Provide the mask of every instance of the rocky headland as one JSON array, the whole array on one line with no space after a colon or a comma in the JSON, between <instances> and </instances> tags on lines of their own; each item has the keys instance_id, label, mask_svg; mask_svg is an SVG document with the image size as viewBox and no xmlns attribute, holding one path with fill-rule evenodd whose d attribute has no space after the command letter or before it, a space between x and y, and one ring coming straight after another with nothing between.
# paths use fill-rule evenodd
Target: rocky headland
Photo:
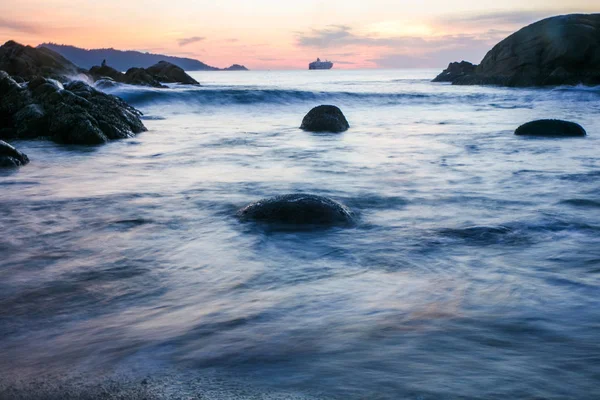
<instances>
[{"instance_id":1,"label":"rocky headland","mask_svg":"<svg viewBox=\"0 0 600 400\"><path fill-rule=\"evenodd\" d=\"M576 14L557 16L542 20L523 28L500 42L489 51L478 66L464 61L460 63L451 63L448 68L435 78L433 82L450 82L456 85L498 85L512 87L531 87L561 85L600 85L600 14Z\"/></svg>"}]
</instances>

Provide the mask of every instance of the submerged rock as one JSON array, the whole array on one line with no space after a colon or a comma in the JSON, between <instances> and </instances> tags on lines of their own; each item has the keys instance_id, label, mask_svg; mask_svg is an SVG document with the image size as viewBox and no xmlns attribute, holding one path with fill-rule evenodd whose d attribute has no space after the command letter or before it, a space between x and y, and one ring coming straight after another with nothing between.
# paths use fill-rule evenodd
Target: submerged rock
<instances>
[{"instance_id":1,"label":"submerged rock","mask_svg":"<svg viewBox=\"0 0 600 400\"><path fill-rule=\"evenodd\" d=\"M292 225L347 225L353 223L353 218L350 210L340 203L325 197L309 194L289 194L267 199L264 199L249 205L238 211L238 217L243 220L248 220L269 223Z\"/></svg>"},{"instance_id":2,"label":"submerged rock","mask_svg":"<svg viewBox=\"0 0 600 400\"><path fill-rule=\"evenodd\" d=\"M515 135L548 137L571 137L586 136L586 131L582 126L576 123L567 121L559 120L546 119L542 120L538 120L526 123L518 127L515 132Z\"/></svg>"},{"instance_id":3,"label":"submerged rock","mask_svg":"<svg viewBox=\"0 0 600 400\"><path fill-rule=\"evenodd\" d=\"M19 151L9 144L1 140L0 141L0 168L9 167L16 167L24 165L29 163L29 158L23 153Z\"/></svg>"},{"instance_id":4,"label":"submerged rock","mask_svg":"<svg viewBox=\"0 0 600 400\"><path fill-rule=\"evenodd\" d=\"M198 85L199 83L185 72L183 69L171 63L165 61L161 61L145 70L160 82L169 83L192 84Z\"/></svg>"},{"instance_id":5,"label":"submerged rock","mask_svg":"<svg viewBox=\"0 0 600 400\"><path fill-rule=\"evenodd\" d=\"M50 79L38 77L31 80L26 84L18 84L5 71L0 71L0 139L12 138L27 139L42 137L47 137L57 142L71 144L100 144L110 140L131 137L135 134L146 130L140 118L141 113L118 97L103 93L80 81L71 82L63 86L60 82Z\"/></svg>"},{"instance_id":6,"label":"submerged rock","mask_svg":"<svg viewBox=\"0 0 600 400\"><path fill-rule=\"evenodd\" d=\"M337 107L332 105L320 105L310 110L308 114L304 118L300 127L303 130L314 132L332 132L336 133L345 131L349 128L349 124L341 110Z\"/></svg>"},{"instance_id":7,"label":"submerged rock","mask_svg":"<svg viewBox=\"0 0 600 400\"><path fill-rule=\"evenodd\" d=\"M469 62L465 61L455 62L450 63L448 67L433 80L433 82L452 82L463 76L468 75L474 73L477 66Z\"/></svg>"},{"instance_id":8,"label":"submerged rock","mask_svg":"<svg viewBox=\"0 0 600 400\"><path fill-rule=\"evenodd\" d=\"M0 47L0 69L6 72L10 75L27 80L37 76L56 79L62 82L66 82L73 77L81 75L87 76L87 71L80 68L59 54L47 48L43 47L34 48L30 46L25 46L13 41L9 41Z\"/></svg>"},{"instance_id":9,"label":"submerged rock","mask_svg":"<svg viewBox=\"0 0 600 400\"><path fill-rule=\"evenodd\" d=\"M523 28L500 42L489 51L472 73L454 75L448 74L453 84L467 85L478 84L488 84L517 87L556 85L571 85L582 84L595 85L600 84L600 14L572 14L552 17L542 20Z\"/></svg>"}]
</instances>

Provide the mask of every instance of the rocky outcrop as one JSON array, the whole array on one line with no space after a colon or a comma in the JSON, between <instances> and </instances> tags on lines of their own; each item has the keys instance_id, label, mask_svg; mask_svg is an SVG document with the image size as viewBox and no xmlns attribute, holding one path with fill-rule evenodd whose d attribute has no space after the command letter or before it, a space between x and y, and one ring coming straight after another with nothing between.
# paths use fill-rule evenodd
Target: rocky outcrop
<instances>
[{"instance_id":1,"label":"rocky outcrop","mask_svg":"<svg viewBox=\"0 0 600 400\"><path fill-rule=\"evenodd\" d=\"M472 73L454 77L451 82L458 85L489 84L516 87L559 85L573 85L577 84L596 85L600 84L600 14L573 14L548 18L528 26L511 35L492 48Z\"/></svg>"},{"instance_id":2,"label":"rocky outcrop","mask_svg":"<svg viewBox=\"0 0 600 400\"><path fill-rule=\"evenodd\" d=\"M166 88L167 86L162 85L154 76L142 68L130 68L125 74L107 65L104 65L92 67L89 72L90 74L96 82L103 81L108 79L113 82L123 83L127 84L160 88Z\"/></svg>"},{"instance_id":3,"label":"rocky outcrop","mask_svg":"<svg viewBox=\"0 0 600 400\"><path fill-rule=\"evenodd\" d=\"M567 121L559 120L546 119L544 120L538 120L526 123L517 128L514 135L548 137L571 137L586 136L586 131L582 126L576 123Z\"/></svg>"},{"instance_id":4,"label":"rocky outcrop","mask_svg":"<svg viewBox=\"0 0 600 400\"><path fill-rule=\"evenodd\" d=\"M266 223L290 225L347 225L353 222L352 212L343 205L329 198L308 194L289 194L272 198L260 200L245 207L238 212L238 217L244 221L254 221Z\"/></svg>"},{"instance_id":5,"label":"rocky outcrop","mask_svg":"<svg viewBox=\"0 0 600 400\"><path fill-rule=\"evenodd\" d=\"M332 105L320 105L310 110L308 114L304 118L300 127L303 130L314 132L332 132L336 133L345 131L349 128L349 124L341 110L337 107Z\"/></svg>"},{"instance_id":6,"label":"rocky outcrop","mask_svg":"<svg viewBox=\"0 0 600 400\"><path fill-rule=\"evenodd\" d=\"M157 80L161 82L168 83L193 84L197 85L199 83L185 72L183 69L175 65L165 61L161 61L156 64L146 69L146 71L150 74Z\"/></svg>"},{"instance_id":7,"label":"rocky outcrop","mask_svg":"<svg viewBox=\"0 0 600 400\"><path fill-rule=\"evenodd\" d=\"M41 76L58 80L58 81L65 82L77 76L88 76L87 71L81 69L57 53L47 48L34 48L30 46L25 46L13 41L9 41L0 47L0 69L13 76L21 78L25 80L29 80L37 76Z\"/></svg>"},{"instance_id":8,"label":"rocky outcrop","mask_svg":"<svg viewBox=\"0 0 600 400\"><path fill-rule=\"evenodd\" d=\"M455 62L450 63L448 67L433 80L433 82L452 82L464 76L474 73L477 66L469 62L465 61Z\"/></svg>"},{"instance_id":9,"label":"rocky outcrop","mask_svg":"<svg viewBox=\"0 0 600 400\"><path fill-rule=\"evenodd\" d=\"M224 71L248 71L248 70L245 66L238 64L234 64L229 67L222 69Z\"/></svg>"},{"instance_id":10,"label":"rocky outcrop","mask_svg":"<svg viewBox=\"0 0 600 400\"><path fill-rule=\"evenodd\" d=\"M16 82L4 71L0 71L0 140L13 138L26 139L45 137L60 143L77 144L100 144L111 140L131 137L135 134L146 130L140 119L141 113L117 97L103 93L80 81L74 81L63 85L56 80L39 77L31 79L28 83L20 84Z\"/></svg>"},{"instance_id":11,"label":"rocky outcrop","mask_svg":"<svg viewBox=\"0 0 600 400\"><path fill-rule=\"evenodd\" d=\"M11 167L16 167L24 165L29 162L29 158L23 153L19 151L9 144L1 140L0 141L0 168Z\"/></svg>"}]
</instances>

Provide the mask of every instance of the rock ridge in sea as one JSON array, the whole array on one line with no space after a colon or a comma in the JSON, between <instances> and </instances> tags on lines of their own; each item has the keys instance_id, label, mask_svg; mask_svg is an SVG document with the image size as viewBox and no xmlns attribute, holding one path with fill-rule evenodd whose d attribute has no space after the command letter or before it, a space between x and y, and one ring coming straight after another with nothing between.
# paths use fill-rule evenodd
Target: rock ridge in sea
<instances>
[{"instance_id":1,"label":"rock ridge in sea","mask_svg":"<svg viewBox=\"0 0 600 400\"><path fill-rule=\"evenodd\" d=\"M134 67L129 69L124 73L119 71L114 68L103 63L99 66L92 67L89 72L95 81L103 80L108 78L116 82L121 83L159 88L168 88L162 83L176 83L190 85L200 85L197 81L190 76L182 69L175 65L165 61L161 61L147 69Z\"/></svg>"},{"instance_id":2,"label":"rock ridge in sea","mask_svg":"<svg viewBox=\"0 0 600 400\"><path fill-rule=\"evenodd\" d=\"M519 30L500 42L489 51L479 65L471 67L472 64L459 67L458 63L451 63L448 68L435 78L435 82L450 82L456 85L498 85L512 87L525 87L584 84L589 85L600 85L600 13L596 14L574 14L551 17L534 23Z\"/></svg>"}]
</instances>

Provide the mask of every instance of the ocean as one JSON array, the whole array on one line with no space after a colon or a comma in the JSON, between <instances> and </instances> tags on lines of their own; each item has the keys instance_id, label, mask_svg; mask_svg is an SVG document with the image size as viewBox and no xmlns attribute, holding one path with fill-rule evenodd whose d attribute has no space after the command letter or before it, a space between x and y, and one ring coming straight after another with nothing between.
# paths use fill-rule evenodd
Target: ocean
<instances>
[{"instance_id":1,"label":"ocean","mask_svg":"<svg viewBox=\"0 0 600 400\"><path fill-rule=\"evenodd\" d=\"M11 142L33 160L24 168L0 171L0 398L98 398L267 399L598 399L600 390L600 88L578 86L537 89L459 86L429 82L438 70L191 72L203 86L160 89L121 86L106 89L143 111L148 132L98 147L65 146L46 141ZM286 193L310 193L330 197L348 206L358 218L354 227L311 230L280 230L235 219L236 210L254 201ZM521 124L541 117L578 121L589 133L585 138L554 139L518 137L512 133ZM340 106L352 127L342 134L314 134L298 129L305 113L321 103Z\"/></svg>"}]
</instances>

